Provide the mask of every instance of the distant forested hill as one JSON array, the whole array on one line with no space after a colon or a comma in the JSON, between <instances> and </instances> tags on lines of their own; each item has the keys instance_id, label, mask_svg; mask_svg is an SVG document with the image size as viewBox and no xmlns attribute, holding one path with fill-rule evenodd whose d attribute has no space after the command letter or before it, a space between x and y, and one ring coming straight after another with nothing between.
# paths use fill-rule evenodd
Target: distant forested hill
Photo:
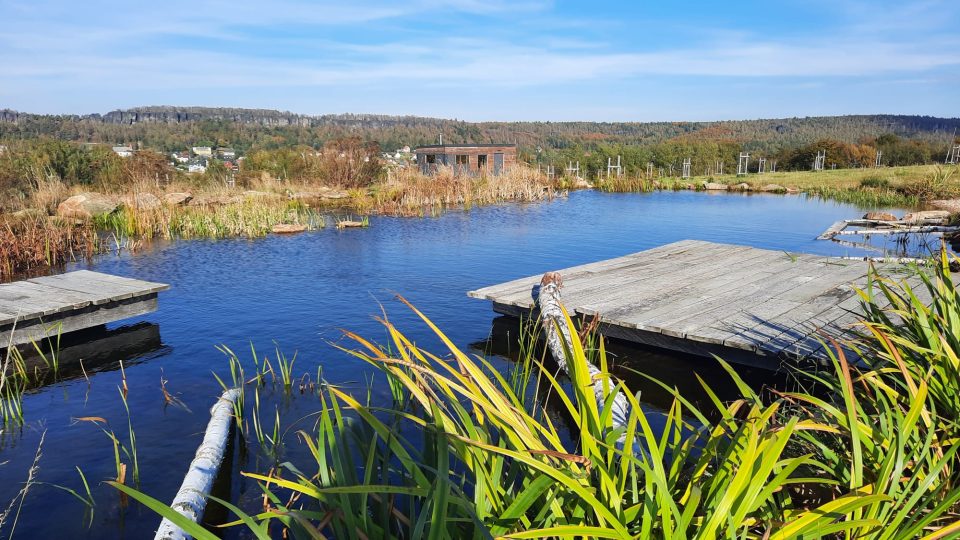
<instances>
[{"instance_id":1,"label":"distant forested hill","mask_svg":"<svg viewBox=\"0 0 960 540\"><path fill-rule=\"evenodd\" d=\"M78 115L40 115L0 109L0 140L25 139L48 137L71 141L128 144L164 151L172 151L195 145L232 146L243 152L300 145L319 147L329 140L350 136L376 141L386 150L436 142L441 133L447 143L482 143L503 142L518 143L528 154L538 147L546 149L595 148L625 145L647 145L672 141L684 143L719 141L741 145L745 150L772 153L826 139L852 143L868 141L891 132L902 139L924 141L946 145L960 128L960 118L890 115L865 115L706 122L475 122L421 117L354 114L311 116L273 110L193 107L141 107L102 114Z\"/></svg>"}]
</instances>

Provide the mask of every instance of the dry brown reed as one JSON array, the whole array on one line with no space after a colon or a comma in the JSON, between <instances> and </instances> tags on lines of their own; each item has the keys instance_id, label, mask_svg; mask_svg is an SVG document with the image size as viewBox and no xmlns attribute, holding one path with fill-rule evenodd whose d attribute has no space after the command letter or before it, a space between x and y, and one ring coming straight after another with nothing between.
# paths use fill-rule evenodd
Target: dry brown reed
<instances>
[{"instance_id":1,"label":"dry brown reed","mask_svg":"<svg viewBox=\"0 0 960 540\"><path fill-rule=\"evenodd\" d=\"M47 214L51 215L55 214L58 204L65 199L70 196L70 188L55 176L37 177L35 188L30 197L30 208L39 210Z\"/></svg>"},{"instance_id":2,"label":"dry brown reed","mask_svg":"<svg viewBox=\"0 0 960 540\"><path fill-rule=\"evenodd\" d=\"M92 225L54 218L36 217L23 219L11 218L0 221L0 280L9 279L13 276L41 267L57 265L84 258L88 258L99 251L100 241Z\"/></svg>"},{"instance_id":3,"label":"dry brown reed","mask_svg":"<svg viewBox=\"0 0 960 540\"><path fill-rule=\"evenodd\" d=\"M516 166L508 169L498 176L485 175L481 176L456 175L451 167L439 167L434 175L425 175L415 168L406 168L393 171L388 182L372 188L372 208L379 213L399 215L434 215L449 207L460 207L469 208L475 205L484 205L510 201L529 202L547 199L556 195L557 185L530 167Z\"/></svg>"},{"instance_id":4,"label":"dry brown reed","mask_svg":"<svg viewBox=\"0 0 960 540\"><path fill-rule=\"evenodd\" d=\"M196 185L184 181L162 184L151 178L139 178L121 192L103 191L123 202L119 210L86 223L52 217L59 203L71 195L91 188L87 186L68 186L54 176L36 175L33 191L25 202L26 211L0 218L0 279L6 279L38 267L55 265L93 255L110 246L111 241L101 241L98 231L113 242L117 249L135 247L142 239L257 237L269 233L275 224L301 224L313 229L323 227L324 216L296 196L318 192L318 188L339 190L344 196L310 202L325 207L338 207L364 216L371 213L408 216L438 215L448 208L511 202L534 202L554 197L563 186L528 166L515 166L496 176L478 176L456 175L451 167L443 167L428 177L412 166L391 171L386 180L366 188L326 185L323 179L295 184L266 175L250 180L244 189L220 183ZM171 192L192 192L194 197L191 205L156 204ZM138 201L150 200L155 197L151 204L142 204Z\"/></svg>"}]
</instances>

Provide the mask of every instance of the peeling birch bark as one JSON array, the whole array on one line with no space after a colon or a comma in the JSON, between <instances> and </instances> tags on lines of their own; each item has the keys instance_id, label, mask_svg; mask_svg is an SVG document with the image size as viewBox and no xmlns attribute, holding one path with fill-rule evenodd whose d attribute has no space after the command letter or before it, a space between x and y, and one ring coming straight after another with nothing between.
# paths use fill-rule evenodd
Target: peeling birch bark
<instances>
[{"instance_id":1,"label":"peeling birch bark","mask_svg":"<svg viewBox=\"0 0 960 540\"><path fill-rule=\"evenodd\" d=\"M174 510L195 522L199 522L203 515L209 494L224 456L234 415L234 405L240 394L240 389L234 388L225 391L211 409L211 416L203 440L171 505ZM193 537L164 517L155 536L155 540L185 540Z\"/></svg>"},{"instance_id":2,"label":"peeling birch bark","mask_svg":"<svg viewBox=\"0 0 960 540\"><path fill-rule=\"evenodd\" d=\"M562 281L561 275L557 272L546 272L542 278L537 300L548 347L554 360L563 371L569 375L564 351L565 346L572 350L572 341L560 304ZM599 411L605 406L604 396L613 391L618 383L617 379L612 376L606 382L600 378L601 370L588 362L587 367L592 381L594 394ZM613 401L611 418L613 429L626 427L630 414L630 404L622 392L618 392ZM622 445L624 437L622 434L618 443Z\"/></svg>"}]
</instances>

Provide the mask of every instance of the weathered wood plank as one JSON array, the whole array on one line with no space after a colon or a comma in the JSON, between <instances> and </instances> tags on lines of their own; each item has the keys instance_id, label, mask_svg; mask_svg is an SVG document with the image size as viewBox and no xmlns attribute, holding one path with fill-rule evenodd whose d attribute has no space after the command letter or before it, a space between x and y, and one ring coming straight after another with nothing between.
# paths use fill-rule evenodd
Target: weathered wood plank
<instances>
[{"instance_id":1,"label":"weathered wood plank","mask_svg":"<svg viewBox=\"0 0 960 540\"><path fill-rule=\"evenodd\" d=\"M829 240L834 238L837 234L845 229L848 225L847 220L842 220L834 223L827 229L817 237L817 240Z\"/></svg>"},{"instance_id":2,"label":"weathered wood plank","mask_svg":"<svg viewBox=\"0 0 960 540\"><path fill-rule=\"evenodd\" d=\"M70 311L59 318L52 317L48 319L35 318L28 321L18 321L13 337L13 344L21 344L40 340L60 334L92 327L156 311L157 307L157 301L156 292L142 299L98 306L91 306L70 317ZM5 347L10 341L11 327L0 327L0 342Z\"/></svg>"},{"instance_id":3,"label":"weathered wood plank","mask_svg":"<svg viewBox=\"0 0 960 540\"><path fill-rule=\"evenodd\" d=\"M13 343L18 344L47 336L52 332L67 332L106 323L155 310L157 293L169 288L167 284L155 283L84 270L65 274L42 277L0 285L0 347L6 346L13 332Z\"/></svg>"},{"instance_id":4,"label":"weathered wood plank","mask_svg":"<svg viewBox=\"0 0 960 540\"><path fill-rule=\"evenodd\" d=\"M598 314L602 320L615 320L634 328L658 332L659 328L650 322L668 318L687 317L702 311L705 305L724 305L731 301L730 295L735 297L743 294L753 278L765 275L761 268L771 263L770 255L757 257L751 252L735 265L723 265L724 271L716 273L679 274L674 282L662 284L640 282L638 286L647 288L638 292L631 289L623 291L623 295L628 297L630 301L624 302L622 297L603 304L590 302L576 311L588 315Z\"/></svg>"},{"instance_id":5,"label":"weathered wood plank","mask_svg":"<svg viewBox=\"0 0 960 540\"><path fill-rule=\"evenodd\" d=\"M732 329L725 332L728 338L740 331L732 331L733 326L748 324L748 319L755 318L754 312L764 313L770 316L780 313L779 309L784 305L777 296L815 278L816 269L798 261L787 268L763 281L737 291L733 298L726 298L710 309L692 313L680 312L657 319L645 321L643 328L681 337L702 328L713 327L717 330L724 327ZM716 331L699 334L705 338L716 336ZM762 306L768 302L778 302L775 306ZM793 304L800 304L795 301L789 301Z\"/></svg>"},{"instance_id":6,"label":"weathered wood plank","mask_svg":"<svg viewBox=\"0 0 960 540\"><path fill-rule=\"evenodd\" d=\"M684 241L665 245L644 252L636 253L613 259L572 267L564 270L564 279L566 284L582 278L627 267L637 268L656 265L658 260L670 256L675 256L686 251L693 251L708 243L695 241ZM512 297L528 293L532 286L539 283L541 275L535 275L522 278L468 292L468 296L480 299L486 299L491 300L495 297L500 300L506 297Z\"/></svg>"},{"instance_id":7,"label":"weathered wood plank","mask_svg":"<svg viewBox=\"0 0 960 540\"><path fill-rule=\"evenodd\" d=\"M569 303L571 295L593 295L592 289L609 292L609 283L623 284L625 280L651 279L658 276L664 276L673 272L676 268L694 265L701 268L700 262L706 261L721 251L742 250L748 249L737 246L723 246L719 249L715 244L707 247L660 254L651 260L634 258L628 265L622 265L603 271L574 273L564 277L564 295ZM486 295L500 303L517 305L527 308L532 306L533 302L531 294L533 287L539 284L540 276L530 276L519 281L519 285L512 288L510 292Z\"/></svg>"},{"instance_id":8,"label":"weathered wood plank","mask_svg":"<svg viewBox=\"0 0 960 540\"><path fill-rule=\"evenodd\" d=\"M690 330L702 338L711 340L723 338L723 343L729 346L758 350L760 344L766 342L769 336L791 330L801 322L825 309L835 305L854 294L853 289L847 284L866 272L866 268L860 269L855 267L841 268L804 280L793 287L772 286L765 289L766 302L774 302L772 306L757 305L733 316L711 312L705 316L716 316L718 322L713 322L706 327ZM780 311L788 302L794 304L793 308L786 311ZM732 335L722 336L726 331L732 331Z\"/></svg>"},{"instance_id":9,"label":"weathered wood plank","mask_svg":"<svg viewBox=\"0 0 960 540\"><path fill-rule=\"evenodd\" d=\"M578 283L576 287L565 288L564 295L565 301L576 306L576 312L589 315L606 312L624 305L624 299L629 297L629 302L635 305L641 303L651 295L657 296L682 287L686 284L715 274L718 266L723 267L745 257L750 258L750 248L734 247L725 251L705 250L703 254L696 257L687 257L681 260L671 261L667 272L641 273L631 276L603 276L595 278L586 286Z\"/></svg>"},{"instance_id":10,"label":"weathered wood plank","mask_svg":"<svg viewBox=\"0 0 960 540\"><path fill-rule=\"evenodd\" d=\"M88 293L94 293L103 298L118 299L135 296L137 294L146 294L168 290L169 285L132 279L84 270L57 275L34 278L26 281L33 283L51 286L66 290Z\"/></svg>"},{"instance_id":11,"label":"weathered wood plank","mask_svg":"<svg viewBox=\"0 0 960 540\"><path fill-rule=\"evenodd\" d=\"M845 327L860 317L860 306L853 287L864 284L869 266L864 262L703 242L682 242L622 257L560 271L564 278L563 300L570 311L582 317L599 316L603 334L693 354L716 354L745 363L745 356L767 359L755 361L772 366L782 357L824 357L822 345L813 332L821 327L829 336L844 336ZM532 290L540 279L539 275L471 291L471 296L493 300L496 312L515 315L529 312L533 305ZM885 275L913 279L909 272L896 265L884 265L880 270Z\"/></svg>"}]
</instances>

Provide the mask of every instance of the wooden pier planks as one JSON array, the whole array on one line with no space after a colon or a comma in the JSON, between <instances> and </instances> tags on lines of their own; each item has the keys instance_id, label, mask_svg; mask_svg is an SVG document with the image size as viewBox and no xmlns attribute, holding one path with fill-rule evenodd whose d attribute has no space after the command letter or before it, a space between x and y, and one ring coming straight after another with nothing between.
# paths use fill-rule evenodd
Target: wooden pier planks
<instances>
[{"instance_id":1,"label":"wooden pier planks","mask_svg":"<svg viewBox=\"0 0 960 540\"><path fill-rule=\"evenodd\" d=\"M620 338L695 354L721 354L733 361L753 355L747 363L763 365L756 357L824 357L824 352L814 334L839 337L856 321L860 303L854 288L866 285L867 262L698 241L682 241L626 256L561 270L564 282L563 300L569 312L584 316L598 315L606 333ZM471 297L493 301L495 311L515 316L533 309L533 289L540 282L541 274L468 292ZM905 267L898 265L880 265L880 272L905 274Z\"/></svg>"},{"instance_id":2,"label":"wooden pier planks","mask_svg":"<svg viewBox=\"0 0 960 540\"><path fill-rule=\"evenodd\" d=\"M165 284L144 281L84 270L64 274L41 277L0 285L0 349L10 343L19 344L54 336L59 332L63 333L87 328L154 311L157 305L157 293L170 287Z\"/></svg>"}]
</instances>

